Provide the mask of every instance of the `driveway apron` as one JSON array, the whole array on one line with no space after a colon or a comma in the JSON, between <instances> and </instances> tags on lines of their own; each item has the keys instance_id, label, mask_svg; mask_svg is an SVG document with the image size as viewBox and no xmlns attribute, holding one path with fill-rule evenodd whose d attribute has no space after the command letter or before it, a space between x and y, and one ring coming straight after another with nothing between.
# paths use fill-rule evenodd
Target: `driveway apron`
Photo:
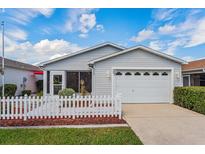
<instances>
[{"instance_id":1,"label":"driveway apron","mask_svg":"<svg viewBox=\"0 0 205 154\"><path fill-rule=\"evenodd\" d=\"M203 115L189 110L172 104L123 104L123 116L125 120L126 120L128 124L139 137L144 144L155 144L159 145L164 144L169 144L173 145L180 144L205 144L205 116Z\"/></svg>"}]
</instances>

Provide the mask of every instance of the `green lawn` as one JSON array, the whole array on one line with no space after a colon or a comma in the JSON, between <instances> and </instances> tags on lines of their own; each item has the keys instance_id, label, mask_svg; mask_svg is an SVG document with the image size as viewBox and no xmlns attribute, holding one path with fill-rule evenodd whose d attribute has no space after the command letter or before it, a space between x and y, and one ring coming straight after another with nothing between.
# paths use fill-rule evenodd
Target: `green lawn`
<instances>
[{"instance_id":1,"label":"green lawn","mask_svg":"<svg viewBox=\"0 0 205 154\"><path fill-rule=\"evenodd\" d=\"M117 128L61 128L39 129L0 129L0 144L52 144L59 145L63 144L74 145L78 144L90 145L94 144L107 145L123 145L138 144L142 144L142 143L139 139L129 127L119 127Z\"/></svg>"}]
</instances>

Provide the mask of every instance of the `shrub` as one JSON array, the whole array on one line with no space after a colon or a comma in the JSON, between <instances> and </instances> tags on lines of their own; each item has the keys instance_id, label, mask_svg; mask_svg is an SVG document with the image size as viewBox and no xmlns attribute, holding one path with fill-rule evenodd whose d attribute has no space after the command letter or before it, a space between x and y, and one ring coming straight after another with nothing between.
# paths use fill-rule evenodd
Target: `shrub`
<instances>
[{"instance_id":1,"label":"shrub","mask_svg":"<svg viewBox=\"0 0 205 154\"><path fill-rule=\"evenodd\" d=\"M39 91L41 92L37 92L36 95L39 96L43 96L43 91Z\"/></svg>"},{"instance_id":2,"label":"shrub","mask_svg":"<svg viewBox=\"0 0 205 154\"><path fill-rule=\"evenodd\" d=\"M76 92L71 88L66 88L64 89L59 91L58 95L61 96L70 96L74 94Z\"/></svg>"},{"instance_id":3,"label":"shrub","mask_svg":"<svg viewBox=\"0 0 205 154\"><path fill-rule=\"evenodd\" d=\"M197 112L205 114L205 87L176 87L174 90L174 104L184 107Z\"/></svg>"},{"instance_id":4,"label":"shrub","mask_svg":"<svg viewBox=\"0 0 205 154\"><path fill-rule=\"evenodd\" d=\"M43 80L40 80L36 81L36 83L37 91L40 92L43 90Z\"/></svg>"},{"instance_id":5,"label":"shrub","mask_svg":"<svg viewBox=\"0 0 205 154\"><path fill-rule=\"evenodd\" d=\"M4 85L5 89L4 94L6 97L8 96L12 97L10 96L15 96L16 90L17 90L17 86L14 84L6 84ZM2 97L2 85L0 88L0 94Z\"/></svg>"},{"instance_id":6,"label":"shrub","mask_svg":"<svg viewBox=\"0 0 205 154\"><path fill-rule=\"evenodd\" d=\"M30 96L31 94L31 90L23 90L22 93L23 97L25 95Z\"/></svg>"}]
</instances>

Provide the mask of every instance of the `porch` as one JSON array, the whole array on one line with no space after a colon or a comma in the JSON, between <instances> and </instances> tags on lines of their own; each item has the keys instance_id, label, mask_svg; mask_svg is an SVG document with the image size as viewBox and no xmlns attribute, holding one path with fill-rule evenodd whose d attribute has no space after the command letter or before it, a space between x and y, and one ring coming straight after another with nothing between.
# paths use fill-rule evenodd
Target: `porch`
<instances>
[{"instance_id":1,"label":"porch","mask_svg":"<svg viewBox=\"0 0 205 154\"><path fill-rule=\"evenodd\" d=\"M88 95L92 93L92 74L91 70L78 71L74 70L76 71L64 70L66 71L44 71L44 95L58 95L58 92L63 89L66 88L71 88L77 93L83 93L87 95Z\"/></svg>"},{"instance_id":2,"label":"porch","mask_svg":"<svg viewBox=\"0 0 205 154\"><path fill-rule=\"evenodd\" d=\"M183 86L205 86L205 73L198 73L194 74L187 74L183 75Z\"/></svg>"}]
</instances>

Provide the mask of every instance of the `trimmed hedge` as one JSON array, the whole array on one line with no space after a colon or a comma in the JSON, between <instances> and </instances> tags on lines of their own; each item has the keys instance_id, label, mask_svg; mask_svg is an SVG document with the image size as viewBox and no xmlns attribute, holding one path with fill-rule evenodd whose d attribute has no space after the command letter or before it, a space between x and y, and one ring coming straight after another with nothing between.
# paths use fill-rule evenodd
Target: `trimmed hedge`
<instances>
[{"instance_id":1,"label":"trimmed hedge","mask_svg":"<svg viewBox=\"0 0 205 154\"><path fill-rule=\"evenodd\" d=\"M17 85L13 84L5 84L4 87L5 89L4 94L6 97L8 96L12 97L10 96L15 96L16 91L17 89ZM2 96L2 85L0 88L0 96Z\"/></svg>"},{"instance_id":2,"label":"trimmed hedge","mask_svg":"<svg viewBox=\"0 0 205 154\"><path fill-rule=\"evenodd\" d=\"M23 90L22 92L22 96L26 96L24 95L30 96L31 94L31 90Z\"/></svg>"},{"instance_id":3,"label":"trimmed hedge","mask_svg":"<svg viewBox=\"0 0 205 154\"><path fill-rule=\"evenodd\" d=\"M59 91L58 95L61 96L71 96L76 92L71 88L66 88L64 89Z\"/></svg>"},{"instance_id":4,"label":"trimmed hedge","mask_svg":"<svg viewBox=\"0 0 205 154\"><path fill-rule=\"evenodd\" d=\"M43 91L39 91L41 92L37 92L36 95L39 96L43 96Z\"/></svg>"},{"instance_id":5,"label":"trimmed hedge","mask_svg":"<svg viewBox=\"0 0 205 154\"><path fill-rule=\"evenodd\" d=\"M198 87L194 86L192 87L176 87L174 90L174 104L178 105L185 108L195 111L200 113L205 114L205 87Z\"/></svg>"}]
</instances>

